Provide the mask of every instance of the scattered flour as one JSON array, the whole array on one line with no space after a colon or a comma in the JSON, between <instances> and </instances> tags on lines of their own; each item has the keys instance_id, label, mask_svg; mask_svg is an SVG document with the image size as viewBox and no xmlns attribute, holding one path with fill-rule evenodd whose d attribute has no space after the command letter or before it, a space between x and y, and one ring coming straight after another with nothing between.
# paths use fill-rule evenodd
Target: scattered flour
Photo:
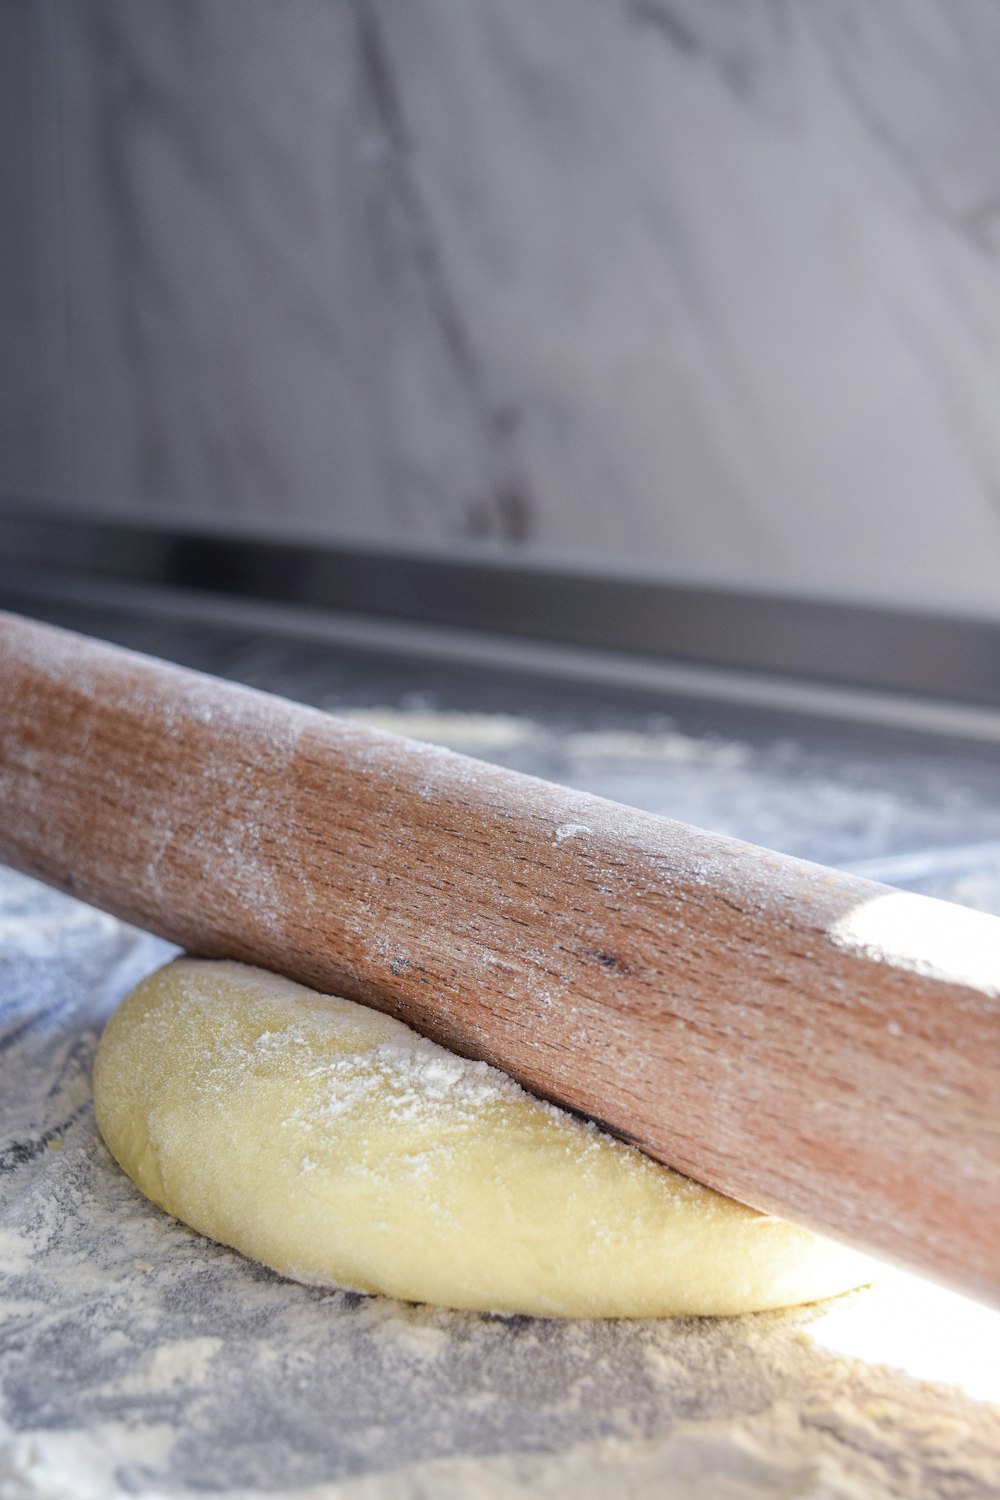
<instances>
[{"instance_id":1,"label":"scattered flour","mask_svg":"<svg viewBox=\"0 0 1000 1500\"><path fill-rule=\"evenodd\" d=\"M814 1310L739 1319L596 1325L478 1317L289 1284L191 1233L141 1200L100 1146L90 1106L90 1068L100 1024L125 992L170 955L170 948L19 877L0 871L0 1046L5 1083L0 1092L0 1497L4 1500L172 1500L215 1492L237 1500L504 1500L523 1495L674 1500L861 1500L983 1500L1000 1492L1000 1410L933 1379L960 1379L960 1363L936 1364L932 1337L918 1379L892 1367L894 1344L869 1337L881 1292ZM794 743L759 753L738 742L675 731L555 730L516 715L440 713L426 708L365 710L353 716L374 727L438 742L695 823L819 858L877 861L887 848L932 848L953 836L954 812L910 781L849 777L804 762ZM1000 911L996 869L954 875L954 899ZM985 1375L997 1349L983 1319L978 1354ZM209 690L191 709L207 724L217 706ZM820 1342L825 1318L837 1332L835 1347ZM836 1351L865 1349L868 1363Z\"/></svg>"},{"instance_id":2,"label":"scattered flour","mask_svg":"<svg viewBox=\"0 0 1000 1500\"><path fill-rule=\"evenodd\" d=\"M4 1500L154 1500L204 1494L279 1500L495 1500L525 1493L582 1500L610 1494L748 1500L790 1495L817 1500L899 1496L977 1500L1000 1491L1000 1410L946 1388L904 1374L847 1358L820 1342L832 1312L838 1349L863 1343L881 1292L799 1312L738 1319L588 1324L480 1317L289 1284L189 1232L141 1199L100 1146L90 1109L89 1070L100 1022L124 992L169 955L168 947L12 874L0 871L0 922L12 916L0 976L0 1042L9 1086L0 1093L0 1493ZM477 1090L476 1064L441 1068L438 1087ZM64 914L66 942L47 947L38 934L58 932Z\"/></svg>"}]
</instances>

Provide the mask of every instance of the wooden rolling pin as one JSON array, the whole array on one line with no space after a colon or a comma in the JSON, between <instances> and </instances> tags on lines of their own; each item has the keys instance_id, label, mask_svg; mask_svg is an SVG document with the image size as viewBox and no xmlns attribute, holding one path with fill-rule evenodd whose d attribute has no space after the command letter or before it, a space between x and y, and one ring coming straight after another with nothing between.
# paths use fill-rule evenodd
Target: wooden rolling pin
<instances>
[{"instance_id":1,"label":"wooden rolling pin","mask_svg":"<svg viewBox=\"0 0 1000 1500\"><path fill-rule=\"evenodd\" d=\"M601 1121L654 1156L733 1196L1000 1300L1000 920L891 889L536 780L35 623L0 614L0 859L203 955L246 960L394 1013L457 1051L498 1064L532 1090Z\"/></svg>"}]
</instances>

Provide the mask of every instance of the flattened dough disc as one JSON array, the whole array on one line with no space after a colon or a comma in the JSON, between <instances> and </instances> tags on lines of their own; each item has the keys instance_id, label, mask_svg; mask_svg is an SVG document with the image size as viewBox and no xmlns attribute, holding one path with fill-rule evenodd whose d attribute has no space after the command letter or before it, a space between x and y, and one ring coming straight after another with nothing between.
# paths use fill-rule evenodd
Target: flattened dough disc
<instances>
[{"instance_id":1,"label":"flattened dough disc","mask_svg":"<svg viewBox=\"0 0 1000 1500\"><path fill-rule=\"evenodd\" d=\"M533 1097L488 1065L460 1058L381 1013L237 963L181 959L144 981L125 1001L105 1030L94 1070L98 1125L112 1153L145 1196L200 1232L296 1279L465 1309L551 1316L645 1316L740 1313L817 1300L873 1279L874 1262L804 1230L755 1212L685 1179L596 1128Z\"/></svg>"}]
</instances>

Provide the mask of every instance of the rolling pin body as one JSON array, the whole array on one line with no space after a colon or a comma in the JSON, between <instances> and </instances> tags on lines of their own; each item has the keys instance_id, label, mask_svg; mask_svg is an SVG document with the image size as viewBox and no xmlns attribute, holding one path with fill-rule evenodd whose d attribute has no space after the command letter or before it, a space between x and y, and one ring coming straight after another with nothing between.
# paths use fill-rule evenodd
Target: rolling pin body
<instances>
[{"instance_id":1,"label":"rolling pin body","mask_svg":"<svg viewBox=\"0 0 1000 1500\"><path fill-rule=\"evenodd\" d=\"M205 956L243 959L390 1012L458 1051L496 1063L534 1091L599 1120L652 1155L726 1193L1000 1300L1000 920L917 897L523 776L12 616L0 616L0 860Z\"/></svg>"}]
</instances>

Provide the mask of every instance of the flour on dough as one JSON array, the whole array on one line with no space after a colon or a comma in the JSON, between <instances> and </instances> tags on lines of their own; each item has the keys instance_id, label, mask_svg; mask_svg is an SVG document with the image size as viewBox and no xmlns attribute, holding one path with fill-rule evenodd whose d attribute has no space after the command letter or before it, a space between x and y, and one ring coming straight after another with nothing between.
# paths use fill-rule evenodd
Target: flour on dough
<instances>
[{"instance_id":1,"label":"flour on dough","mask_svg":"<svg viewBox=\"0 0 1000 1500\"><path fill-rule=\"evenodd\" d=\"M95 1064L94 1087L98 1124L111 1152L145 1195L191 1227L293 1278L463 1309L567 1317L639 1317L678 1314L732 1314L817 1300L872 1280L875 1263L804 1230L749 1210L667 1169L587 1123L534 1098L496 1069L454 1055L388 1016L241 964L180 959L144 981L127 998L104 1032Z\"/></svg>"}]
</instances>

